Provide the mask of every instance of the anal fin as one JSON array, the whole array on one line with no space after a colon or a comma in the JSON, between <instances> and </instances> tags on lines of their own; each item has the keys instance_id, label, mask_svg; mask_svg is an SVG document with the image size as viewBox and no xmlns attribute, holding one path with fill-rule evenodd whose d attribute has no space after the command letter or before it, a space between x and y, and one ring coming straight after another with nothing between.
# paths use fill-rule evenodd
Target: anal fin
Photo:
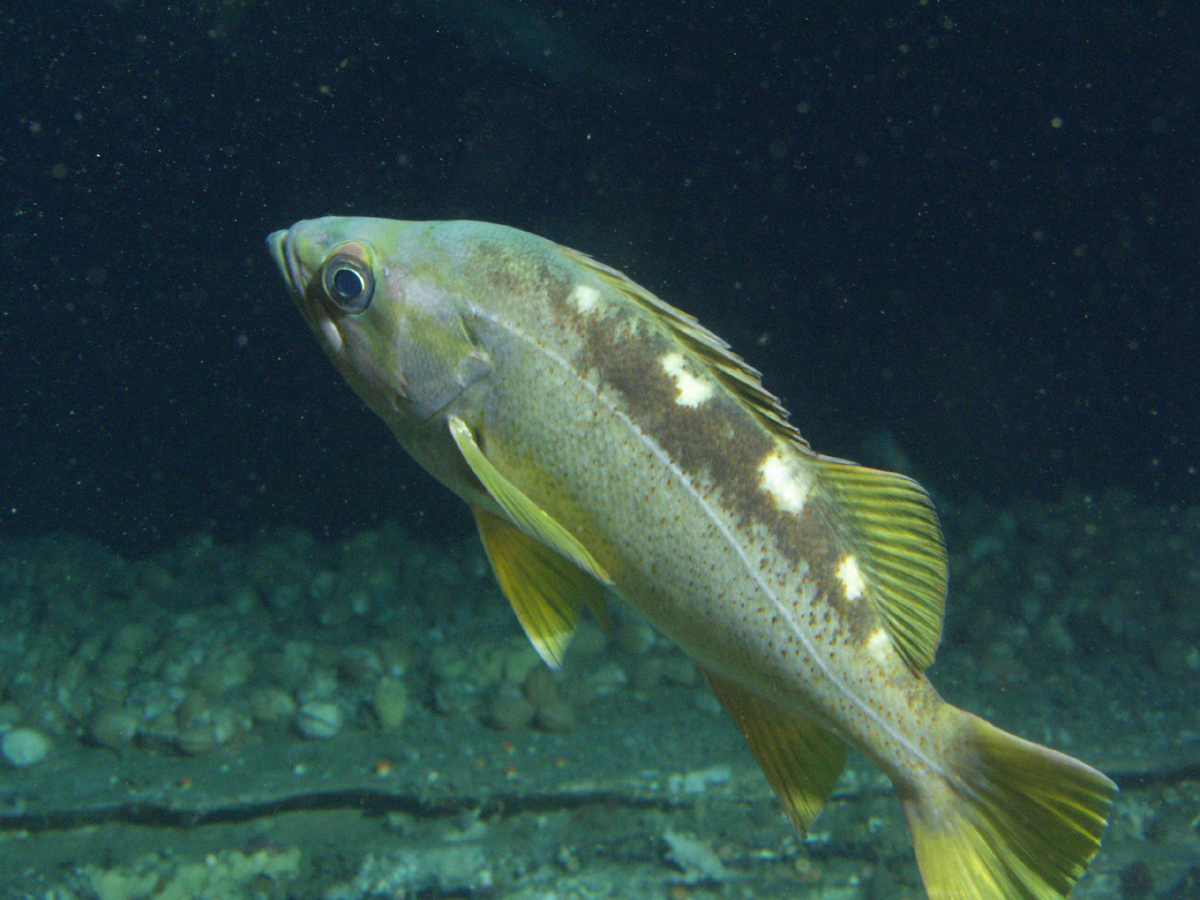
<instances>
[{"instance_id":1,"label":"anal fin","mask_svg":"<svg viewBox=\"0 0 1200 900\"><path fill-rule=\"evenodd\" d=\"M705 671L713 690L743 732L752 752L785 809L788 819L797 831L804 834L827 801L846 761L847 747L839 738L806 719L759 698L737 685Z\"/></svg>"}]
</instances>

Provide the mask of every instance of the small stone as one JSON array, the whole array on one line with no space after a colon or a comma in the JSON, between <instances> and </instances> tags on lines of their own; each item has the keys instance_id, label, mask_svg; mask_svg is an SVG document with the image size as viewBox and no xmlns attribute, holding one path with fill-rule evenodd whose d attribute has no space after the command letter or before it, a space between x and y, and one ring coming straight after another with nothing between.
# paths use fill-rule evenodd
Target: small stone
<instances>
[{"instance_id":1,"label":"small stone","mask_svg":"<svg viewBox=\"0 0 1200 900\"><path fill-rule=\"evenodd\" d=\"M531 669L524 679L524 696L535 708L539 708L549 703L559 699L559 691L553 675L545 665L539 665L538 667Z\"/></svg>"},{"instance_id":2,"label":"small stone","mask_svg":"<svg viewBox=\"0 0 1200 900\"><path fill-rule=\"evenodd\" d=\"M216 697L228 691L246 684L253 673L254 666L247 652L241 651L197 667L191 673L190 680L192 685L211 697Z\"/></svg>"},{"instance_id":3,"label":"small stone","mask_svg":"<svg viewBox=\"0 0 1200 900\"><path fill-rule=\"evenodd\" d=\"M337 704L326 700L311 700L301 705L296 715L295 722L296 728L303 736L314 739L324 739L336 736L342 725L342 713Z\"/></svg>"},{"instance_id":4,"label":"small stone","mask_svg":"<svg viewBox=\"0 0 1200 900\"><path fill-rule=\"evenodd\" d=\"M328 668L316 667L309 672L308 676L302 684L297 693L300 701L327 701L338 691L338 681L336 673Z\"/></svg>"},{"instance_id":5,"label":"small stone","mask_svg":"<svg viewBox=\"0 0 1200 900\"><path fill-rule=\"evenodd\" d=\"M574 727L576 721L573 709L567 701L558 698L538 708L536 714L537 723L547 731L556 732L565 732Z\"/></svg>"},{"instance_id":6,"label":"small stone","mask_svg":"<svg viewBox=\"0 0 1200 900\"><path fill-rule=\"evenodd\" d=\"M368 684L383 673L383 663L378 653L368 647L350 647L342 651L338 656L336 662L338 672L343 676L351 681L361 684Z\"/></svg>"},{"instance_id":7,"label":"small stone","mask_svg":"<svg viewBox=\"0 0 1200 900\"><path fill-rule=\"evenodd\" d=\"M201 691L191 690L184 696L177 710L177 717L182 728L196 722L207 722L211 714L211 704L209 698Z\"/></svg>"},{"instance_id":8,"label":"small stone","mask_svg":"<svg viewBox=\"0 0 1200 900\"><path fill-rule=\"evenodd\" d=\"M534 717L534 708L525 698L516 686L508 682L501 683L491 701L487 718L492 727L505 731L516 731L526 728Z\"/></svg>"},{"instance_id":9,"label":"small stone","mask_svg":"<svg viewBox=\"0 0 1200 900\"><path fill-rule=\"evenodd\" d=\"M372 703L375 714L382 730L391 730L400 726L407 716L409 709L409 700L407 690L403 682L390 676L383 676L376 685Z\"/></svg>"},{"instance_id":10,"label":"small stone","mask_svg":"<svg viewBox=\"0 0 1200 900\"><path fill-rule=\"evenodd\" d=\"M658 656L647 656L639 661L634 677L634 686L636 690L647 691L652 689L662 682L664 665L662 658Z\"/></svg>"},{"instance_id":11,"label":"small stone","mask_svg":"<svg viewBox=\"0 0 1200 900\"><path fill-rule=\"evenodd\" d=\"M545 666L536 652L527 641L523 641L521 645L505 656L502 665L502 675L504 679L515 684L519 684L526 679L531 671Z\"/></svg>"},{"instance_id":12,"label":"small stone","mask_svg":"<svg viewBox=\"0 0 1200 900\"><path fill-rule=\"evenodd\" d=\"M6 733L0 743L0 752L11 765L18 768L25 768L36 764L47 758L51 745L50 740L39 731L29 728L18 728Z\"/></svg>"},{"instance_id":13,"label":"small stone","mask_svg":"<svg viewBox=\"0 0 1200 900\"><path fill-rule=\"evenodd\" d=\"M681 686L688 687L694 686L699 680L698 670L693 662L685 656L674 654L664 659L662 676L665 681Z\"/></svg>"},{"instance_id":14,"label":"small stone","mask_svg":"<svg viewBox=\"0 0 1200 900\"><path fill-rule=\"evenodd\" d=\"M251 709L254 717L261 722L271 723L294 717L298 705L289 693L278 687L265 687L254 690L250 696Z\"/></svg>"},{"instance_id":15,"label":"small stone","mask_svg":"<svg viewBox=\"0 0 1200 900\"><path fill-rule=\"evenodd\" d=\"M89 730L89 735L96 744L112 749L122 749L130 745L138 734L141 726L140 718L133 712L126 709L107 709L98 712L92 721Z\"/></svg>"},{"instance_id":16,"label":"small stone","mask_svg":"<svg viewBox=\"0 0 1200 900\"><path fill-rule=\"evenodd\" d=\"M616 634L616 641L622 650L634 657L640 657L649 651L655 644L657 636L652 627L643 620L631 617L623 621Z\"/></svg>"},{"instance_id":17,"label":"small stone","mask_svg":"<svg viewBox=\"0 0 1200 900\"><path fill-rule=\"evenodd\" d=\"M176 739L176 743L179 750L188 755L200 755L211 751L219 745L212 725L206 722L198 722L180 729Z\"/></svg>"},{"instance_id":18,"label":"small stone","mask_svg":"<svg viewBox=\"0 0 1200 900\"><path fill-rule=\"evenodd\" d=\"M578 625L570 645L570 652L580 659L588 659L599 655L605 651L608 643L608 637L598 624L591 620L583 620Z\"/></svg>"}]
</instances>

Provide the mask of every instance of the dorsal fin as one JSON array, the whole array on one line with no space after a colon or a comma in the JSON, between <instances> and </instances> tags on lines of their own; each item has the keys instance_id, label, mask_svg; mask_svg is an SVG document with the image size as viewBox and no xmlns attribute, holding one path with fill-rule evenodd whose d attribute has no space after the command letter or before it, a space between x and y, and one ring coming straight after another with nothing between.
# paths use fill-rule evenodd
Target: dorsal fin
<instances>
[{"instance_id":1,"label":"dorsal fin","mask_svg":"<svg viewBox=\"0 0 1200 900\"><path fill-rule=\"evenodd\" d=\"M818 455L815 459L823 481L836 495L838 510L849 529L868 588L868 595L883 617L888 632L901 655L915 671L923 671L932 663L941 637L948 577L947 556L937 516L928 494L913 479L894 473L881 471Z\"/></svg>"},{"instance_id":2,"label":"dorsal fin","mask_svg":"<svg viewBox=\"0 0 1200 900\"><path fill-rule=\"evenodd\" d=\"M668 304L618 271L580 252L560 246L560 252L587 270L606 285L648 313L651 320L657 323L678 340L713 376L738 401L773 433L786 438L808 453L812 452L808 444L788 419L788 414L777 397L765 389L761 382L761 373L732 351L725 341L704 327L692 316Z\"/></svg>"},{"instance_id":3,"label":"dorsal fin","mask_svg":"<svg viewBox=\"0 0 1200 900\"><path fill-rule=\"evenodd\" d=\"M648 318L672 335L729 393L769 431L789 443L812 460L838 495L840 509L852 533L862 568L871 586L871 595L900 654L915 671L922 671L932 663L941 635L948 575L944 544L935 511L927 493L913 479L816 454L792 424L778 398L763 387L760 373L731 350L726 342L702 326L694 317L668 304L621 273L577 251L560 246L560 252L584 268L612 290L646 312Z\"/></svg>"}]
</instances>

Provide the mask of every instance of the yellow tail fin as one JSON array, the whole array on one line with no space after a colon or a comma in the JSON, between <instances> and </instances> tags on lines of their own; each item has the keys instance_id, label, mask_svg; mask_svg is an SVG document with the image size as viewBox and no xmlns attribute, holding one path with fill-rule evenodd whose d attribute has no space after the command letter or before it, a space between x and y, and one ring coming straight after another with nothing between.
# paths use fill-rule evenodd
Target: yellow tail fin
<instances>
[{"instance_id":1,"label":"yellow tail fin","mask_svg":"<svg viewBox=\"0 0 1200 900\"><path fill-rule=\"evenodd\" d=\"M944 781L901 792L920 868L930 900L1059 900L1066 897L1097 851L1117 786L1103 774L1068 756L1003 732L971 714L947 707L946 712L960 717L956 730L961 736L958 752L948 757L954 768Z\"/></svg>"}]
</instances>

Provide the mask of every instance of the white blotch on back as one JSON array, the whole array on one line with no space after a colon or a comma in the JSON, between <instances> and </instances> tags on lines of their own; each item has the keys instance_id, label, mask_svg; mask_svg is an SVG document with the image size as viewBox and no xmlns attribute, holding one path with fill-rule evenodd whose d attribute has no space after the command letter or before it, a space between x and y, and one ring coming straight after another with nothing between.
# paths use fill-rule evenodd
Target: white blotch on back
<instances>
[{"instance_id":1,"label":"white blotch on back","mask_svg":"<svg viewBox=\"0 0 1200 900\"><path fill-rule=\"evenodd\" d=\"M789 459L777 451L772 451L761 463L758 470L760 475L759 485L775 502L780 509L790 513L798 513L803 510L812 487L812 479L806 468L796 459Z\"/></svg>"},{"instance_id":2,"label":"white blotch on back","mask_svg":"<svg viewBox=\"0 0 1200 900\"><path fill-rule=\"evenodd\" d=\"M682 353L672 352L663 356L660 361L663 369L674 381L678 392L677 403L684 406L697 407L710 399L714 392L713 385L688 371Z\"/></svg>"},{"instance_id":3,"label":"white blotch on back","mask_svg":"<svg viewBox=\"0 0 1200 900\"><path fill-rule=\"evenodd\" d=\"M601 304L600 291L588 285L578 284L572 290L569 298L574 304L579 312L585 314L592 312Z\"/></svg>"},{"instance_id":4,"label":"white blotch on back","mask_svg":"<svg viewBox=\"0 0 1200 900\"><path fill-rule=\"evenodd\" d=\"M881 663L887 660L891 643L890 637L884 628L880 627L875 630L868 636L864 645L865 650L874 658Z\"/></svg>"},{"instance_id":5,"label":"white blotch on back","mask_svg":"<svg viewBox=\"0 0 1200 900\"><path fill-rule=\"evenodd\" d=\"M836 575L843 587L845 595L848 600L856 600L862 597L865 586L865 581L858 564L857 559L854 555L848 555L841 560L836 571Z\"/></svg>"}]
</instances>

